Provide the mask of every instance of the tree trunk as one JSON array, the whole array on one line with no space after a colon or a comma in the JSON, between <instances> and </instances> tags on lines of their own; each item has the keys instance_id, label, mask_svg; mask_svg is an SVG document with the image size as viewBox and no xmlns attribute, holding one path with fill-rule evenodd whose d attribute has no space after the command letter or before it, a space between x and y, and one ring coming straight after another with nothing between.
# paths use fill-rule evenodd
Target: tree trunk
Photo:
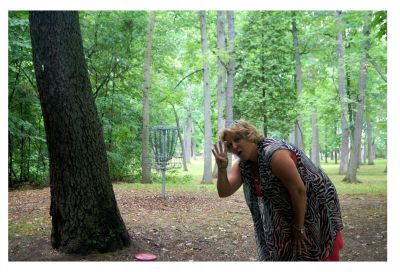
<instances>
[{"instance_id":1,"label":"tree trunk","mask_svg":"<svg viewBox=\"0 0 400 272\"><path fill-rule=\"evenodd\" d=\"M312 126L312 139L311 158L312 162L317 166L320 166L320 159L319 154L320 150L319 145L318 123L317 122L317 112L316 105L313 105L312 108L311 124Z\"/></svg>"},{"instance_id":2,"label":"tree trunk","mask_svg":"<svg viewBox=\"0 0 400 272\"><path fill-rule=\"evenodd\" d=\"M339 174L344 174L347 172L349 157L349 135L348 108L346 86L345 61L345 52L343 40L343 33L342 12L337 10L336 16L338 28L337 39L337 45L338 67L338 86L339 98L341 106L341 136L340 159Z\"/></svg>"},{"instance_id":3,"label":"tree trunk","mask_svg":"<svg viewBox=\"0 0 400 272\"><path fill-rule=\"evenodd\" d=\"M227 49L229 57L227 68L227 78L226 101L226 122L225 126L229 128L232 124L234 119L233 105L234 95L234 90L235 68L236 64L235 57L235 28L234 15L234 11L227 11L228 31L228 36ZM232 163L232 155L230 152L228 155L228 172L230 171Z\"/></svg>"},{"instance_id":4,"label":"tree trunk","mask_svg":"<svg viewBox=\"0 0 400 272\"><path fill-rule=\"evenodd\" d=\"M24 157L25 151L25 137L21 137L20 144L20 162L19 169L20 167L19 179L19 183L23 183L24 181L24 171L25 155ZM23 105L24 104L20 103L20 116L23 116ZM21 124L20 129L20 135L23 135L24 133L24 128Z\"/></svg>"},{"instance_id":5,"label":"tree trunk","mask_svg":"<svg viewBox=\"0 0 400 272\"><path fill-rule=\"evenodd\" d=\"M299 45L298 36L298 32L296 18L296 14L293 10L292 15L292 31L294 51L295 67L295 86L297 90L298 97L302 96L302 76L301 59ZM302 125L303 121L302 116L299 115L294 125L293 130L291 134L292 141L296 146L302 150L304 150L304 143L302 131Z\"/></svg>"},{"instance_id":6,"label":"tree trunk","mask_svg":"<svg viewBox=\"0 0 400 272\"><path fill-rule=\"evenodd\" d=\"M226 103L226 127L230 127L233 122L234 115L233 110L234 85L235 69L235 36L234 15L234 11L227 11L228 31L228 36L227 49L229 57L227 68L227 83L226 96L227 94Z\"/></svg>"},{"instance_id":7,"label":"tree trunk","mask_svg":"<svg viewBox=\"0 0 400 272\"><path fill-rule=\"evenodd\" d=\"M200 22L201 26L201 43L203 58L203 80L204 102L204 148L204 152L203 156L204 160L204 165L202 183L207 184L212 183L212 151L211 153L212 145L211 117L211 97L210 93L209 72L208 49L207 34L206 19L206 15L205 11L199 11Z\"/></svg>"},{"instance_id":8,"label":"tree trunk","mask_svg":"<svg viewBox=\"0 0 400 272\"><path fill-rule=\"evenodd\" d=\"M191 150L192 159L194 160L198 159L196 158L196 154L197 148L196 150L197 143L195 135L195 127L192 121L192 133L191 146L192 152Z\"/></svg>"},{"instance_id":9,"label":"tree trunk","mask_svg":"<svg viewBox=\"0 0 400 272\"><path fill-rule=\"evenodd\" d=\"M338 151L336 149L334 152L334 156L335 166L337 164L338 156L337 155Z\"/></svg>"},{"instance_id":10,"label":"tree trunk","mask_svg":"<svg viewBox=\"0 0 400 272\"><path fill-rule=\"evenodd\" d=\"M368 144L366 140L364 143L363 151L362 152L362 164L365 164L363 165L367 164L367 156Z\"/></svg>"},{"instance_id":11,"label":"tree trunk","mask_svg":"<svg viewBox=\"0 0 400 272\"><path fill-rule=\"evenodd\" d=\"M83 254L96 251L105 252L120 249L130 244L130 238L122 219L118 208L110 179L102 128L91 90L88 72L84 56L82 41L79 25L79 17L78 12L71 11L61 12L44 12L38 11L29 13L33 60L39 94L44 120L49 154L50 168L51 201L50 212L52 219L51 243L53 247L67 253L76 253Z\"/></svg>"},{"instance_id":12,"label":"tree trunk","mask_svg":"<svg viewBox=\"0 0 400 272\"><path fill-rule=\"evenodd\" d=\"M153 34L154 30L156 15L156 11L151 11L149 21L147 33L145 52L144 61L144 80L143 103L143 120L142 143L142 160L141 164L142 170L142 183L145 184L152 183L151 178L151 167L149 155L149 123L150 119L149 98L151 77L150 75L152 52L151 54L152 48Z\"/></svg>"},{"instance_id":13,"label":"tree trunk","mask_svg":"<svg viewBox=\"0 0 400 272\"><path fill-rule=\"evenodd\" d=\"M176 124L178 131L177 130L178 137L182 152L183 165L184 171L186 171L187 173L188 169L187 167L186 160L184 142L182 138L180 123L178 114L177 113L174 104L170 103L171 107L172 106L175 118Z\"/></svg>"},{"instance_id":14,"label":"tree trunk","mask_svg":"<svg viewBox=\"0 0 400 272\"><path fill-rule=\"evenodd\" d=\"M192 157L192 146L193 128L192 111L191 107L192 103L192 93L191 91L192 87L189 83L187 90L188 97L188 101L187 105L188 115L185 126L184 140L185 144L185 151L187 162L187 163L191 163L190 161Z\"/></svg>"},{"instance_id":15,"label":"tree trunk","mask_svg":"<svg viewBox=\"0 0 400 272\"><path fill-rule=\"evenodd\" d=\"M219 134L224 127L225 129L225 122L224 113L226 101L226 94L225 90L226 84L226 74L227 72L225 68L225 63L223 62L223 58L219 58L218 70L217 93L217 103L218 125L218 132ZM217 11L217 40L218 56L222 56L226 49L225 40L224 22L223 11Z\"/></svg>"},{"instance_id":16,"label":"tree trunk","mask_svg":"<svg viewBox=\"0 0 400 272\"><path fill-rule=\"evenodd\" d=\"M349 167L347 174L344 180L351 183L356 183L357 181L356 172L360 156L361 140L363 126L363 122L365 99L366 82L367 77L368 65L368 53L370 46L370 42L369 38L371 21L371 12L367 12L365 18L363 30L364 39L364 49L363 56L361 60L360 68L360 72L359 87L357 91L355 120L354 123L354 127L353 140L351 154L355 156L350 156L350 160Z\"/></svg>"},{"instance_id":17,"label":"tree trunk","mask_svg":"<svg viewBox=\"0 0 400 272\"><path fill-rule=\"evenodd\" d=\"M219 68L217 84L217 112L218 136L225 127L224 108L225 110L226 96L225 88L226 82L226 72L224 60L222 57L226 49L225 42L224 19L224 11L217 11L217 44L219 60L218 67ZM214 163L213 174L213 178L217 178L217 165L218 164Z\"/></svg>"},{"instance_id":18,"label":"tree trunk","mask_svg":"<svg viewBox=\"0 0 400 272\"><path fill-rule=\"evenodd\" d=\"M187 163L190 164L191 162L191 156L192 158L191 149L192 131L192 119L191 114L189 114L187 120L186 119L184 138L184 148L185 156L187 160Z\"/></svg>"},{"instance_id":19,"label":"tree trunk","mask_svg":"<svg viewBox=\"0 0 400 272\"><path fill-rule=\"evenodd\" d=\"M367 148L368 152L367 158L368 156L368 165L374 165L374 161L373 142L373 136L374 130L373 125L371 121L372 120L368 118L367 123L367 140L368 144Z\"/></svg>"}]
</instances>

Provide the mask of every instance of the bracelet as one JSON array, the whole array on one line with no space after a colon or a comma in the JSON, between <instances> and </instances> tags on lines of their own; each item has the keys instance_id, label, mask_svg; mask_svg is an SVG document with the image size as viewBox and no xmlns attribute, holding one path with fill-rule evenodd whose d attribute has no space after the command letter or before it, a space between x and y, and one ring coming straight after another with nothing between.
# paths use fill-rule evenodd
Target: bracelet
<instances>
[{"instance_id":1,"label":"bracelet","mask_svg":"<svg viewBox=\"0 0 400 272\"><path fill-rule=\"evenodd\" d=\"M305 233L305 228L303 227L299 227L295 225L293 225L293 229L300 233L302 235L306 234Z\"/></svg>"}]
</instances>

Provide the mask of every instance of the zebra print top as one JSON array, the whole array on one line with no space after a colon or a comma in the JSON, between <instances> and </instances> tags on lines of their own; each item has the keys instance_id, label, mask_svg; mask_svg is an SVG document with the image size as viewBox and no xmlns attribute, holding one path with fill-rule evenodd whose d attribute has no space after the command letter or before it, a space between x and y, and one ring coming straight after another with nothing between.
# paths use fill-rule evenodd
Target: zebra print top
<instances>
[{"instance_id":1,"label":"zebra print top","mask_svg":"<svg viewBox=\"0 0 400 272\"><path fill-rule=\"evenodd\" d=\"M343 229L339 202L335 187L328 177L320 168L316 167L306 155L296 147L284 141L270 138L266 138L258 144L258 160L263 196L256 197L250 161L240 161L239 165L243 183L244 196L251 213L254 225L257 250L260 260L265 261L316 261L321 260L329 256L333 249L337 233ZM305 185L307 196L307 208L304 224L307 236L313 244L300 254L294 252L294 242L292 236L292 230L294 214L289 193L277 177L272 174L271 165L271 159L274 152L279 149L286 149L295 153L298 162L297 168Z\"/></svg>"}]
</instances>

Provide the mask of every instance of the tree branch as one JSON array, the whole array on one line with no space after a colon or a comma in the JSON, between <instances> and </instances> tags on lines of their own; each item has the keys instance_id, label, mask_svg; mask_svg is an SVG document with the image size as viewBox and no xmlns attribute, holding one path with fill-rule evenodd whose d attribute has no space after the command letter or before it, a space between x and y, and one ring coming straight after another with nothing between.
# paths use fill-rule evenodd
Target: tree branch
<instances>
[{"instance_id":1,"label":"tree branch","mask_svg":"<svg viewBox=\"0 0 400 272\"><path fill-rule=\"evenodd\" d=\"M194 74L203 70L204 69L200 69L196 70L187 75L179 81L177 85L175 86L173 90L175 90L185 79Z\"/></svg>"},{"instance_id":2,"label":"tree branch","mask_svg":"<svg viewBox=\"0 0 400 272\"><path fill-rule=\"evenodd\" d=\"M116 61L109 71L107 75L103 80L98 87L96 85L96 89L94 95L95 99L97 97L98 93L103 86L107 83L108 83L111 77L111 74L115 69L118 64L118 62ZM111 63L113 61L114 57L112 57L111 59Z\"/></svg>"},{"instance_id":3,"label":"tree branch","mask_svg":"<svg viewBox=\"0 0 400 272\"><path fill-rule=\"evenodd\" d=\"M374 66L375 69L384 81L387 83L387 78L385 74L383 73L381 69L375 61L368 55L368 59L370 63Z\"/></svg>"}]
</instances>

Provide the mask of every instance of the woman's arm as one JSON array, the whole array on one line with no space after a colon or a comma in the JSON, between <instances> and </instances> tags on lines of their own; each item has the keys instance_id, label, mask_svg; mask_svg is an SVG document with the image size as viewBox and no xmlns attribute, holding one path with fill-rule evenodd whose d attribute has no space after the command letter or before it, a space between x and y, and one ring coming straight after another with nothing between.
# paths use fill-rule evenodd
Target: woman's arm
<instances>
[{"instance_id":1,"label":"woman's arm","mask_svg":"<svg viewBox=\"0 0 400 272\"><path fill-rule=\"evenodd\" d=\"M219 197L227 197L231 195L239 189L242 183L242 181L239 166L237 161L233 166L228 176L227 171L228 160L226 142L224 142L224 148L220 142L214 145L214 149L212 151L214 155L218 168L217 185L217 189Z\"/></svg>"},{"instance_id":2,"label":"woman's arm","mask_svg":"<svg viewBox=\"0 0 400 272\"><path fill-rule=\"evenodd\" d=\"M307 207L307 200L306 189L295 164L290 156L291 154L289 150L277 150L272 156L271 164L271 168L274 175L277 176L284 186L288 191L290 195L292 205L294 212L294 220L293 224L296 242L296 247L300 250L305 247L305 243L309 243L309 241L305 234L300 232L302 228L304 231L304 220Z\"/></svg>"}]
</instances>

